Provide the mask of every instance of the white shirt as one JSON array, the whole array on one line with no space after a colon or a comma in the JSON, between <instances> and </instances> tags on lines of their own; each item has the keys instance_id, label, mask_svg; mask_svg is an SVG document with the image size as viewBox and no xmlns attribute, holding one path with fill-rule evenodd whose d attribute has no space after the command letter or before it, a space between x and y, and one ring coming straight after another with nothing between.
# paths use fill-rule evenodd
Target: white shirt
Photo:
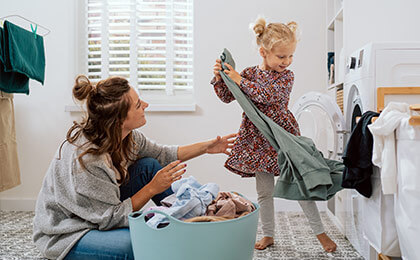
<instances>
[{"instance_id":1,"label":"white shirt","mask_svg":"<svg viewBox=\"0 0 420 260\"><path fill-rule=\"evenodd\" d=\"M395 137L395 131L399 126L402 119L410 117L409 105L405 103L390 102L382 112L379 117L375 122L368 126L373 136L373 144L372 163L380 168L381 168L381 177L382 189L384 194L394 194L397 190L397 173Z\"/></svg>"}]
</instances>

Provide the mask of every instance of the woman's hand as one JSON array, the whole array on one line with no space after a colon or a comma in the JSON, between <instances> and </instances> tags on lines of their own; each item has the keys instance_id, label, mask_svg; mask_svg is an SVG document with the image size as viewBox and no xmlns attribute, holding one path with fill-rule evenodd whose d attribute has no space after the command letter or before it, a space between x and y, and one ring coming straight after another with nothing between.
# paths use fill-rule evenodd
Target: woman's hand
<instances>
[{"instance_id":1,"label":"woman's hand","mask_svg":"<svg viewBox=\"0 0 420 260\"><path fill-rule=\"evenodd\" d=\"M226 63L223 64L229 69L224 71L237 85L240 85L242 78L238 72L233 69L233 68L230 64Z\"/></svg>"},{"instance_id":2,"label":"woman's hand","mask_svg":"<svg viewBox=\"0 0 420 260\"><path fill-rule=\"evenodd\" d=\"M221 61L222 60L218 59L217 58L216 63L213 67L213 72L215 76L217 82L218 81L221 79L220 72L222 70Z\"/></svg>"},{"instance_id":3,"label":"woman's hand","mask_svg":"<svg viewBox=\"0 0 420 260\"><path fill-rule=\"evenodd\" d=\"M150 187L154 194L158 194L161 193L170 187L172 183L182 178L182 176L186 171L186 169L183 169L188 165L184 163L181 164L181 160L177 160L177 161L172 162L165 167L158 171L154 177L149 183Z\"/></svg>"},{"instance_id":4,"label":"woman's hand","mask_svg":"<svg viewBox=\"0 0 420 260\"><path fill-rule=\"evenodd\" d=\"M230 155L230 150L233 146L234 141L236 140L237 134L230 134L222 137L218 136L213 140L209 141L209 144L206 150L207 153L211 154L220 153L224 153L228 155Z\"/></svg>"}]
</instances>

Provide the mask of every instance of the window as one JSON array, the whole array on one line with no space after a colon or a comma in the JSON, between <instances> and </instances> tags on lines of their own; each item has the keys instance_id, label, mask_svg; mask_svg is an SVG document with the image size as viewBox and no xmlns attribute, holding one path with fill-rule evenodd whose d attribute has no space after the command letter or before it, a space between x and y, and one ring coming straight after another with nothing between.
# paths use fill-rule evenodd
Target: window
<instances>
[{"instance_id":1,"label":"window","mask_svg":"<svg viewBox=\"0 0 420 260\"><path fill-rule=\"evenodd\" d=\"M142 98L149 102L151 110L190 110L194 110L193 89L193 0L85 0L87 4L85 10L87 31L85 61L85 69L89 78L94 81L112 76L121 76L127 78L132 86L137 88Z\"/></svg>"}]
</instances>

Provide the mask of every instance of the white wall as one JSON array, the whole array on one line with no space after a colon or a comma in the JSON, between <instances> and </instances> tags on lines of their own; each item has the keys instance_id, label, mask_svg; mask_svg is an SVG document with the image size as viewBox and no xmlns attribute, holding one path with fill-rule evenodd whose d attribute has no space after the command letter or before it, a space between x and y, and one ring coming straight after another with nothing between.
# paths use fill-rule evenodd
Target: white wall
<instances>
[{"instance_id":1,"label":"white wall","mask_svg":"<svg viewBox=\"0 0 420 260\"><path fill-rule=\"evenodd\" d=\"M292 67L296 77L291 103L307 91L325 91L326 76L325 41L325 1L301 0L287 0L233 1L215 0L211 1L195 0L195 92L197 107L196 112L147 112L148 124L141 129L148 136L161 143L172 144L186 144L238 131L241 120L241 110L236 102L227 105L218 100L209 82L212 77L212 66L225 46L229 48L236 60L238 70L260 63L254 37L247 26L261 13L270 21L287 22L294 19L300 26L303 33L295 55L295 61ZM64 139L71 122L79 116L64 112L64 105L72 103L71 89L74 78L78 70L75 57L78 55L76 47L76 1L16 0L1 6L0 17L10 14L20 14L49 28L52 32L45 38L46 60L47 64L45 87L35 82L30 82L31 92L30 96L16 95L15 99L17 138L22 180L22 184L16 188L0 193L0 209L32 209L44 175L57 148ZM222 155L208 155L189 161L187 174L195 176L201 183L216 182L220 185L222 190L237 191L251 198L256 198L254 178L244 179L227 171L223 166L226 157ZM283 210L297 209L296 202L284 204Z\"/></svg>"},{"instance_id":2,"label":"white wall","mask_svg":"<svg viewBox=\"0 0 420 260\"><path fill-rule=\"evenodd\" d=\"M75 72L75 1L32 1L28 0L2 1L0 11L0 17L12 14L18 14L36 22L50 29L51 33L44 40L46 55L46 76L44 86L35 81L30 81L30 96L19 94L14 97L16 129L22 184L16 188L0 193L0 209L28 209L34 205L34 201L41 186L43 177L58 146L65 137L66 129L71 126L72 119L69 113L64 113L64 104L72 102L71 95L71 86ZM12 21L20 21L17 19Z\"/></svg>"},{"instance_id":3,"label":"white wall","mask_svg":"<svg viewBox=\"0 0 420 260\"><path fill-rule=\"evenodd\" d=\"M420 35L419 31L420 21L420 1L416 0L344 0L344 44L346 57L354 51L360 48L366 44L373 41L380 42L392 42L415 41L420 41Z\"/></svg>"}]
</instances>

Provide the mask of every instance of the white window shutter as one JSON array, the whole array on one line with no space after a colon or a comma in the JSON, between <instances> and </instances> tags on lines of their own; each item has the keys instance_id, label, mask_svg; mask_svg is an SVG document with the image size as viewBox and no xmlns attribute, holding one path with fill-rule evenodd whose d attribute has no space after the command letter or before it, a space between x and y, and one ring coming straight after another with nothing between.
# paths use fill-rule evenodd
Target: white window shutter
<instances>
[{"instance_id":1,"label":"white window shutter","mask_svg":"<svg viewBox=\"0 0 420 260\"><path fill-rule=\"evenodd\" d=\"M193 103L193 0L87 0L87 6L87 73L88 77L94 81L106 78L110 76L121 76L129 79L131 85L137 88L142 96L150 103L173 104L180 104Z\"/></svg>"}]
</instances>

